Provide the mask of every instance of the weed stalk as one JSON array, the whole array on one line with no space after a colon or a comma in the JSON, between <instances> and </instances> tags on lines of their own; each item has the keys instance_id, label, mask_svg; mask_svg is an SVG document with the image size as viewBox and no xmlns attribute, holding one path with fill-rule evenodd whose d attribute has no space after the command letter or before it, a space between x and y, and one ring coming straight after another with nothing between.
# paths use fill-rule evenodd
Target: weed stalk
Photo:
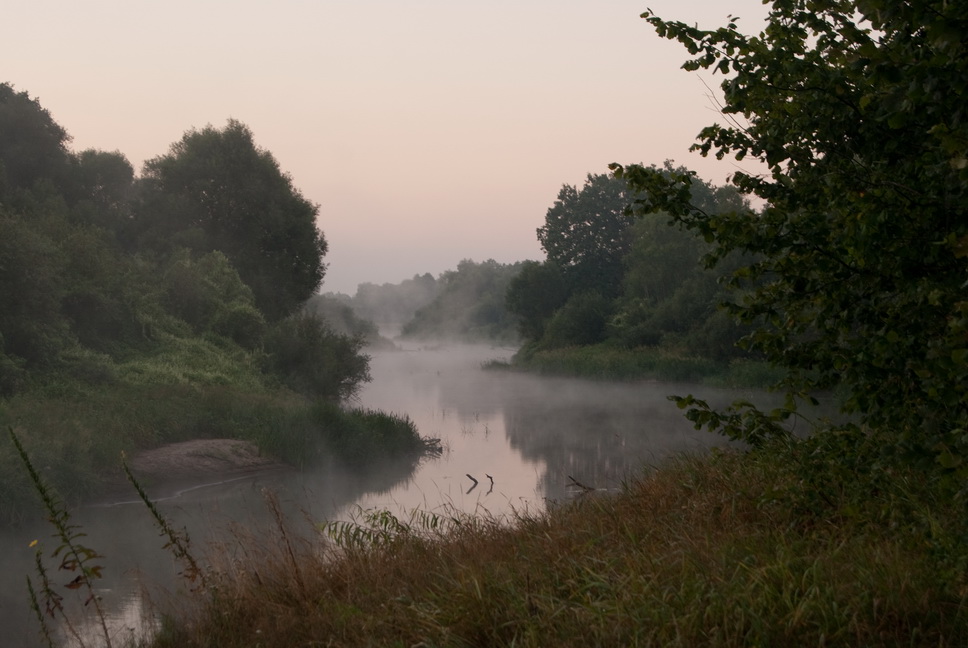
<instances>
[{"instance_id":1,"label":"weed stalk","mask_svg":"<svg viewBox=\"0 0 968 648\"><path fill-rule=\"evenodd\" d=\"M162 514L154 503L149 497L143 487L133 474L128 466L123 453L122 454L122 468L127 478L151 514L162 535L167 541L163 548L171 552L174 558L185 565L180 575L193 584L197 581L203 590L207 585L204 571L195 559L190 550L190 538L186 530L177 531Z\"/></svg>"},{"instance_id":2,"label":"weed stalk","mask_svg":"<svg viewBox=\"0 0 968 648\"><path fill-rule=\"evenodd\" d=\"M92 604L100 624L107 648L112 646L105 616L99 597L94 591L93 580L102 577L102 566L92 563L103 557L94 550L80 543L79 539L86 536L77 525L71 523L70 515L65 505L39 475L14 430L10 427L9 434L19 457L29 476L34 489L38 494L47 513L48 520L55 529L54 537L61 541L50 557L60 558L59 569L77 574L65 587L71 590L84 590L87 595L83 605ZM83 648L84 644L74 628L61 603L62 597L52 589L38 548L36 556L36 566L42 582L41 590L47 614L54 617L59 613L71 633ZM40 606L32 583L27 579L32 604L39 616ZM50 639L46 624L42 622L42 630L49 643Z\"/></svg>"}]
</instances>

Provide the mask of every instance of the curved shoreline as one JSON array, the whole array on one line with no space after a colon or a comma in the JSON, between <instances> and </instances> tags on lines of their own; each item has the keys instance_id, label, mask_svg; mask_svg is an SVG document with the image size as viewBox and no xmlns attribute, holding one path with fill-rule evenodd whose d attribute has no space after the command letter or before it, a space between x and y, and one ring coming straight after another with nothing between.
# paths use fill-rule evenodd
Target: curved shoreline
<instances>
[{"instance_id":1,"label":"curved shoreline","mask_svg":"<svg viewBox=\"0 0 968 648\"><path fill-rule=\"evenodd\" d=\"M154 502L174 499L192 491L226 484L272 473L293 470L290 465L260 454L257 446L251 442L235 439L199 439L169 444L135 453L127 462L129 469L142 486L161 493L151 498ZM106 507L141 503L123 474L104 483L104 491L91 506Z\"/></svg>"}]
</instances>

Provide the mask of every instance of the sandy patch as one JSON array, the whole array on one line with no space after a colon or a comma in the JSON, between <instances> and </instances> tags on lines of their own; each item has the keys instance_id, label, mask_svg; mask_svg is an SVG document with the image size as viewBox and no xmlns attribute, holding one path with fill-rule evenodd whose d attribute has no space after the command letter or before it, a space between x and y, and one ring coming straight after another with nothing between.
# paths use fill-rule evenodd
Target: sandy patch
<instances>
[{"instance_id":1,"label":"sandy patch","mask_svg":"<svg viewBox=\"0 0 968 648\"><path fill-rule=\"evenodd\" d=\"M201 439L166 445L158 448L139 452L128 459L128 464L135 476L162 479L226 474L259 470L281 466L279 462L271 458L260 455L257 447L250 442L231 439Z\"/></svg>"},{"instance_id":2,"label":"sandy patch","mask_svg":"<svg viewBox=\"0 0 968 648\"><path fill-rule=\"evenodd\" d=\"M206 485L215 485L259 475L294 470L291 466L272 458L260 455L257 446L249 442L232 439L201 439L165 445L154 449L138 451L127 457L127 465L141 486L148 489L152 500L165 499L189 487L193 490ZM106 477L93 504L99 506L131 503L134 490L120 469Z\"/></svg>"}]
</instances>

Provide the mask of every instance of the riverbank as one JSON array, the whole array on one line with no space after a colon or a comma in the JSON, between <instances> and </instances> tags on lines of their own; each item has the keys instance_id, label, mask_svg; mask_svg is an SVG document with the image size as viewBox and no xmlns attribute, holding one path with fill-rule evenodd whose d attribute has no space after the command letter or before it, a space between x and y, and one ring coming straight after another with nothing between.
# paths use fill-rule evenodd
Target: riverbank
<instances>
[{"instance_id":1,"label":"riverbank","mask_svg":"<svg viewBox=\"0 0 968 648\"><path fill-rule=\"evenodd\" d=\"M743 388L767 388L776 383L784 373L765 362L754 360L717 361L709 358L682 355L651 347L626 348L604 343L595 345L576 346L546 350L537 350L525 346L508 362L492 362L485 366L490 369L507 369L528 371L542 375L568 376L602 380L653 380L675 382L695 382L718 387Z\"/></svg>"},{"instance_id":2,"label":"riverbank","mask_svg":"<svg viewBox=\"0 0 968 648\"><path fill-rule=\"evenodd\" d=\"M139 384L117 383L92 387L76 384L56 394L43 390L9 399L0 406L0 427L15 431L40 473L69 505L100 499L127 488L121 468L122 452L132 458L153 450L164 455L173 445L191 441L201 442L244 443L253 461L279 462L299 469L333 456L350 466L439 450L433 441L422 437L407 417L313 401L284 389L248 388L239 385L185 384ZM0 522L11 524L38 513L37 496L10 442L0 445Z\"/></svg>"},{"instance_id":3,"label":"riverbank","mask_svg":"<svg viewBox=\"0 0 968 648\"><path fill-rule=\"evenodd\" d=\"M358 523L329 526L330 539L300 545L281 532L277 544L247 545L244 564L214 555L211 586L171 608L153 648L185 646L399 645L507 645L530 646L641 645L687 646L808 645L964 645L968 638L968 584L963 567L968 556L961 536L965 526L958 505L924 486L915 473L897 469L887 481L859 486L853 475L825 474L820 491L804 488L802 471L810 460L794 447L760 453L725 452L674 461L630 484L618 496L587 496L541 515L520 517L510 525L490 518L421 514L406 520L376 511Z\"/></svg>"}]
</instances>

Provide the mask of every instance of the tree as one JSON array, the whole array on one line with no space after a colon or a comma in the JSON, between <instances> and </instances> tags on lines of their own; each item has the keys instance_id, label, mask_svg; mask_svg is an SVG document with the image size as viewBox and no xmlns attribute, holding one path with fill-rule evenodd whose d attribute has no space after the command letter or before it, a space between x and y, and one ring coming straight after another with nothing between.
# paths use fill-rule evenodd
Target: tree
<instances>
[{"instance_id":1,"label":"tree","mask_svg":"<svg viewBox=\"0 0 968 648\"><path fill-rule=\"evenodd\" d=\"M659 213L638 220L633 226L633 243L625 259L625 275L617 313L610 324L611 336L628 346L658 346L688 355L697 355L722 361L749 355L735 345L747 327L741 327L725 315L723 304L736 301L737 295L722 285L724 276L737 267L741 259L735 254L712 269L704 267L703 260L711 245L680 225L670 224L667 214ZM690 202L709 214L750 207L735 188L728 186L718 187L702 181L691 184ZM674 169L668 162L663 169L667 173L688 173L685 168Z\"/></svg>"},{"instance_id":2,"label":"tree","mask_svg":"<svg viewBox=\"0 0 968 648\"><path fill-rule=\"evenodd\" d=\"M161 278L161 282L164 289L164 304L168 311L185 321L198 333L209 331L228 337L245 348L256 348L261 341L265 330L265 322L260 312L255 308L252 292L241 280L236 271L222 253L217 251L204 255L199 260L192 259L186 249L175 254Z\"/></svg>"},{"instance_id":3,"label":"tree","mask_svg":"<svg viewBox=\"0 0 968 648\"><path fill-rule=\"evenodd\" d=\"M30 98L27 92L16 92L9 83L0 83L0 198L15 190L30 190L38 181L47 180L59 184L64 180L69 168L69 157L66 145L70 139L67 133L35 99Z\"/></svg>"},{"instance_id":4,"label":"tree","mask_svg":"<svg viewBox=\"0 0 968 648\"><path fill-rule=\"evenodd\" d=\"M292 390L318 400L343 401L355 397L362 383L370 381L369 356L360 352L365 342L362 336L350 337L336 333L321 319L311 314L299 313L276 323L267 334L265 340L266 368Z\"/></svg>"},{"instance_id":5,"label":"tree","mask_svg":"<svg viewBox=\"0 0 968 648\"><path fill-rule=\"evenodd\" d=\"M351 337L361 337L369 345L381 342L379 329L375 323L361 317L356 313L351 305L351 298L345 295L338 296L331 294L313 296L306 304L304 310L324 321L337 333Z\"/></svg>"},{"instance_id":6,"label":"tree","mask_svg":"<svg viewBox=\"0 0 968 648\"><path fill-rule=\"evenodd\" d=\"M109 231L116 235L125 233L131 214L131 203L134 191L134 170L127 158L120 152L106 152L92 149L88 149L72 157L72 169L74 208L75 220L92 223Z\"/></svg>"},{"instance_id":7,"label":"tree","mask_svg":"<svg viewBox=\"0 0 968 648\"><path fill-rule=\"evenodd\" d=\"M465 259L458 263L457 269L445 272L437 280L437 294L433 301L417 310L411 320L403 326L401 337L432 339L455 339L469 341L516 341L516 322L507 310L505 298L509 283L521 270L522 264L500 264L492 259L479 263Z\"/></svg>"},{"instance_id":8,"label":"tree","mask_svg":"<svg viewBox=\"0 0 968 648\"><path fill-rule=\"evenodd\" d=\"M519 331L526 340L537 341L544 335L546 325L557 309L563 306L568 299L570 293L560 268L551 261L540 262L534 261L525 261L519 273L509 283L505 298L507 310L519 318Z\"/></svg>"},{"instance_id":9,"label":"tree","mask_svg":"<svg viewBox=\"0 0 968 648\"><path fill-rule=\"evenodd\" d=\"M733 309L742 319L759 323L747 342L789 371L783 385L792 396L843 385L848 394L844 407L869 434L880 435L883 448L932 459L968 475L968 300L964 289L968 271L968 118L965 93L968 78L968 4L931 0L898 3L885 0L774 0L766 29L756 37L741 34L734 19L725 27L710 32L643 13L660 36L680 41L694 57L682 67L725 73L722 112L727 124L705 127L693 148L705 155L753 157L767 165L764 175L737 172L731 180L738 189L766 201L762 213L747 209L713 215L689 203L690 174L663 175L639 166L612 165L614 172L642 194L637 203L638 212L664 211L713 242L712 263L737 249L757 256L733 273L733 284L749 286L749 296ZM696 421L725 425L726 432L753 440L768 426L770 435L782 434L777 423L790 409L771 417L720 416L701 407L692 414ZM734 423L755 420L756 430Z\"/></svg>"},{"instance_id":10,"label":"tree","mask_svg":"<svg viewBox=\"0 0 968 648\"><path fill-rule=\"evenodd\" d=\"M622 272L622 259L631 246L630 226L633 218L625 212L633 197L624 181L603 174L595 175L589 174L581 190L571 185L564 185L552 207L547 210L545 225L537 230L538 239L549 260L558 266L576 291L592 290L608 296L615 296L620 288Z\"/></svg>"},{"instance_id":11,"label":"tree","mask_svg":"<svg viewBox=\"0 0 968 648\"><path fill-rule=\"evenodd\" d=\"M30 368L50 365L69 340L68 327L60 311L60 302L63 292L63 258L55 242L32 226L29 220L8 214L4 208L0 208L0 315L0 356L9 357L11 362Z\"/></svg>"},{"instance_id":12,"label":"tree","mask_svg":"<svg viewBox=\"0 0 968 648\"><path fill-rule=\"evenodd\" d=\"M325 238L315 225L319 207L304 198L268 151L258 148L248 127L231 119L222 131L211 127L187 132L166 154L145 162L144 171L144 201L140 212L141 242L156 247L185 246L203 254L215 250L224 253L253 292L258 306L268 319L277 320L293 312L319 288L325 272L323 257L327 249Z\"/></svg>"},{"instance_id":13,"label":"tree","mask_svg":"<svg viewBox=\"0 0 968 648\"><path fill-rule=\"evenodd\" d=\"M605 340L607 323L613 312L613 301L594 291L581 291L572 295L562 307L558 309L546 323L540 345L541 349L550 349L574 346L584 346L596 344Z\"/></svg>"}]
</instances>

